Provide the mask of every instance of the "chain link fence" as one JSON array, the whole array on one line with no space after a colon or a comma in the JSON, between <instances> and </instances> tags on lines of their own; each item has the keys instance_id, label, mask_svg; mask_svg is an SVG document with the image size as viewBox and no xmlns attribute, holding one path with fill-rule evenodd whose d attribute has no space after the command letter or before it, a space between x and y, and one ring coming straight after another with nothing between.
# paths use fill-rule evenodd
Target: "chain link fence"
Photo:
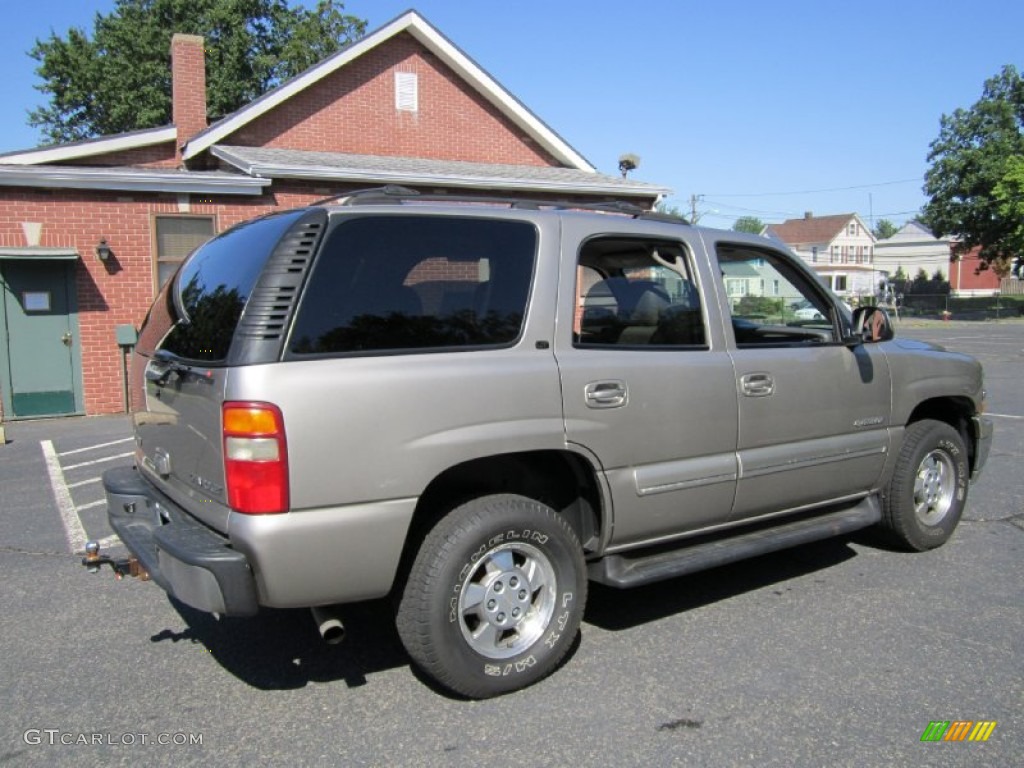
<instances>
[{"instance_id":1,"label":"chain link fence","mask_svg":"<svg viewBox=\"0 0 1024 768\"><path fill-rule=\"evenodd\" d=\"M903 295L897 302L897 310L900 317L918 317L936 319L974 320L995 319L1024 316L1024 295L1003 295L960 297L947 294L924 294L911 293Z\"/></svg>"}]
</instances>

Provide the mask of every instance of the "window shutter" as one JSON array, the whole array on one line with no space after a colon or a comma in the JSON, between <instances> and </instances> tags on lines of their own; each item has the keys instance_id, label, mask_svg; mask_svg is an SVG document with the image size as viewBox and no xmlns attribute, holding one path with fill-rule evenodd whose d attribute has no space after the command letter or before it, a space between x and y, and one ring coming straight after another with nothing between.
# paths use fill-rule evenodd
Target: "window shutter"
<instances>
[{"instance_id":1,"label":"window shutter","mask_svg":"<svg viewBox=\"0 0 1024 768\"><path fill-rule=\"evenodd\" d=\"M418 112L418 78L416 73L402 72L395 72L395 105L397 110L401 111Z\"/></svg>"}]
</instances>

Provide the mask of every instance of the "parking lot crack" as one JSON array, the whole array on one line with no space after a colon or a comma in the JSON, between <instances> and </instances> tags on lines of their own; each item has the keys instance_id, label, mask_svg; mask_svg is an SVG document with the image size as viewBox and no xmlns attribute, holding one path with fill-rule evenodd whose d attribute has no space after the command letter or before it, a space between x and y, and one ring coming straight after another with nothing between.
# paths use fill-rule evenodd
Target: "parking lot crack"
<instances>
[{"instance_id":1,"label":"parking lot crack","mask_svg":"<svg viewBox=\"0 0 1024 768\"><path fill-rule=\"evenodd\" d=\"M52 557L64 559L72 559L77 560L81 558L81 555L70 554L66 552L42 551L25 548L8 546L0 546L0 553L20 554L25 555L43 557Z\"/></svg>"}]
</instances>

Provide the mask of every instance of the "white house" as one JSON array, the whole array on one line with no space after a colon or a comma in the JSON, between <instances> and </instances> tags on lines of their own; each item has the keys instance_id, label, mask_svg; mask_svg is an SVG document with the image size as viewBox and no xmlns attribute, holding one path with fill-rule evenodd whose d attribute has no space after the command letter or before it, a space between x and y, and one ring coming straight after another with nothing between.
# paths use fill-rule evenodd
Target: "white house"
<instances>
[{"instance_id":1,"label":"white house","mask_svg":"<svg viewBox=\"0 0 1024 768\"><path fill-rule=\"evenodd\" d=\"M818 272L823 282L841 297L874 296L880 276L874 261L875 238L870 229L856 213L851 213L816 217L808 211L803 217L765 226L762 235L784 243L814 269Z\"/></svg>"}]
</instances>

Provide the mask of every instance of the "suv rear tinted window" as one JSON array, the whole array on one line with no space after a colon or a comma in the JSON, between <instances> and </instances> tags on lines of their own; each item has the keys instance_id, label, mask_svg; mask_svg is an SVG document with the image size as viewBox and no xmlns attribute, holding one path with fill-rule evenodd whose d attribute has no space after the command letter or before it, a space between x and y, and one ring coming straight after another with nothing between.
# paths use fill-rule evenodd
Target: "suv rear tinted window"
<instances>
[{"instance_id":1,"label":"suv rear tinted window","mask_svg":"<svg viewBox=\"0 0 1024 768\"><path fill-rule=\"evenodd\" d=\"M158 348L181 358L209 363L225 360L242 311L270 254L280 239L306 211L297 210L262 217L236 226L203 245L190 256L177 275L162 292L146 320L139 342L139 352L149 355Z\"/></svg>"},{"instance_id":2,"label":"suv rear tinted window","mask_svg":"<svg viewBox=\"0 0 1024 768\"><path fill-rule=\"evenodd\" d=\"M345 221L331 230L310 276L289 344L289 351L295 355L355 353L403 349L445 349L512 344L520 336L530 286L537 243L536 229L527 222L470 218L396 215L358 218Z\"/></svg>"}]
</instances>

